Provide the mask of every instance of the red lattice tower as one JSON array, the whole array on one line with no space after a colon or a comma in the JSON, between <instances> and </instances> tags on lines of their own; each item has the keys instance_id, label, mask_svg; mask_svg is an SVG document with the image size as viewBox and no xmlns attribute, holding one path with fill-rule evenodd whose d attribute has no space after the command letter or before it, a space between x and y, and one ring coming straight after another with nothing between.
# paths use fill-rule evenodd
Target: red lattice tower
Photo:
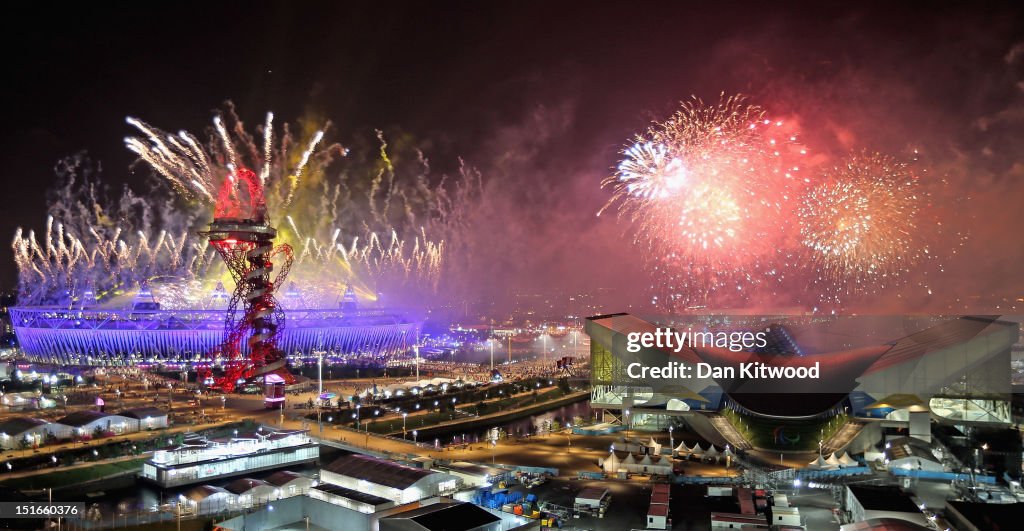
<instances>
[{"instance_id":1,"label":"red lattice tower","mask_svg":"<svg viewBox=\"0 0 1024 531\"><path fill-rule=\"evenodd\" d=\"M223 364L224 374L215 380L213 387L231 393L239 382L250 382L262 378L268 407L284 399L283 386L295 380L285 367L285 354L275 346L285 324L285 318L274 297L274 289L284 282L292 262L292 248L286 244L274 247L273 240L277 233L267 217L261 180L249 169L239 169L227 177L219 192L214 218L208 231L203 233L221 256L236 284L226 313L224 341L212 356ZM271 279L273 268L272 258L283 255L283 265L275 278ZM241 185L248 190L248 198L240 195ZM247 349L243 349L242 340L247 340ZM243 309L239 319L239 302Z\"/></svg>"}]
</instances>

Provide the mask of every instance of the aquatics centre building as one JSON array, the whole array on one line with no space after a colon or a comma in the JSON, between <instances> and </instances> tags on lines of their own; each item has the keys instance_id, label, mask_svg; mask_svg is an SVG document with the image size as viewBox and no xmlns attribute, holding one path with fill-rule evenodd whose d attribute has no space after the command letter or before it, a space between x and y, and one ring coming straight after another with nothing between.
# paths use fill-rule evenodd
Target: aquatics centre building
<instances>
[{"instance_id":1,"label":"aquatics centre building","mask_svg":"<svg viewBox=\"0 0 1024 531\"><path fill-rule=\"evenodd\" d=\"M739 431L757 438L757 432L772 432L767 445L779 450L790 442L805 449L809 434L797 445L798 432L812 430L815 442L819 433L846 423L867 426L874 420L908 429L910 435L928 439L931 421L960 425L1009 426L1011 419L1010 355L1021 336L1019 319L1007 316L699 316L656 324L627 313L589 317L584 326L591 340L591 406L602 413L604 422L657 431L684 422L713 443L724 445L741 439ZM628 349L630 334L652 334L665 329L764 333L762 345L741 350L691 345L674 348L645 347ZM777 368L821 367L818 379L759 379L730 374L699 375L698 366L736 366L754 364ZM687 378L637 378L636 367L671 367L675 375L688 366Z\"/></svg>"}]
</instances>

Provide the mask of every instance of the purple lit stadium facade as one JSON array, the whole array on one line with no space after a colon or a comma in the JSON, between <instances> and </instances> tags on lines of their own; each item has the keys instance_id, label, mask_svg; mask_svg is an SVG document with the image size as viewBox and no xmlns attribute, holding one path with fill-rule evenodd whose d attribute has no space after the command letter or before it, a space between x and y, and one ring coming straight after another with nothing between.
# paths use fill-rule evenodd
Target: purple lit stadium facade
<instances>
[{"instance_id":1,"label":"purple lit stadium facade","mask_svg":"<svg viewBox=\"0 0 1024 531\"><path fill-rule=\"evenodd\" d=\"M205 365L210 363L209 353L223 341L225 312L221 310L165 310L156 308L96 309L64 309L53 307L11 307L10 315L20 346L28 360L39 363L79 366L151 366ZM325 351L325 361L358 360L362 363L386 358L409 351L415 342L420 324L381 309L350 308L335 309L289 309L286 314L286 325L277 344L292 361L309 361Z\"/></svg>"}]
</instances>

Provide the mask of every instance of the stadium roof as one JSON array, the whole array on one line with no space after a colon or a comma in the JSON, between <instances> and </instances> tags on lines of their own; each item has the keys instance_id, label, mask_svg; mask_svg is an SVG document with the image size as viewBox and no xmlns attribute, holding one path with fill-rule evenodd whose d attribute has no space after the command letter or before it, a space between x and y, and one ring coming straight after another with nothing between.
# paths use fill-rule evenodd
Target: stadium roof
<instances>
[{"instance_id":1,"label":"stadium roof","mask_svg":"<svg viewBox=\"0 0 1024 531\"><path fill-rule=\"evenodd\" d=\"M919 358L931 352L947 348L969 340L990 330L993 325L1017 325L1008 321L999 320L995 317L985 316L963 316L911 334L897 340L892 348L876 361L864 373L869 374L908 361Z\"/></svg>"},{"instance_id":2,"label":"stadium roof","mask_svg":"<svg viewBox=\"0 0 1024 531\"><path fill-rule=\"evenodd\" d=\"M353 454L341 457L324 467L324 470L337 474L363 480L376 484L399 489L405 489L413 485L420 480L436 473L430 471L411 467L387 460L359 454Z\"/></svg>"},{"instance_id":3,"label":"stadium roof","mask_svg":"<svg viewBox=\"0 0 1024 531\"><path fill-rule=\"evenodd\" d=\"M456 503L440 503L429 505L413 510L391 515L381 519L382 524L387 523L387 529L444 531L464 531L473 530L492 523L500 521L500 518L481 508L469 503L458 502Z\"/></svg>"}]
</instances>

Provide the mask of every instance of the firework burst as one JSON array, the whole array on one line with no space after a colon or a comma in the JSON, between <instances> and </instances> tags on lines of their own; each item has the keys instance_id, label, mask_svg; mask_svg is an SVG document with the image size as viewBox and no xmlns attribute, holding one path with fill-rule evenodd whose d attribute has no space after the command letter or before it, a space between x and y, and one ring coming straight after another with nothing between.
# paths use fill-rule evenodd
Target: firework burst
<instances>
[{"instance_id":1,"label":"firework burst","mask_svg":"<svg viewBox=\"0 0 1024 531\"><path fill-rule=\"evenodd\" d=\"M784 121L767 119L764 109L747 103L743 97L723 97L717 104L707 105L697 98L684 103L678 112L639 135L622 151L623 157L615 173L602 184L612 189L612 197L601 211L613 206L636 225L635 242L647 251L646 256L656 274L655 299L660 306L670 308L706 302L710 294L725 292L741 297L750 285L772 281L780 234L796 190L803 184L798 158L807 152L798 142L798 136Z\"/></svg>"},{"instance_id":2,"label":"firework burst","mask_svg":"<svg viewBox=\"0 0 1024 531\"><path fill-rule=\"evenodd\" d=\"M844 163L824 173L820 182L806 191L797 210L800 238L809 262L814 268L815 284L820 287L824 298L838 298L873 292L899 282L906 271L930 256L929 248L923 241L917 224L922 206L927 203L928 195L922 187L918 176L908 165L888 156L875 153L862 153L853 156Z\"/></svg>"}]
</instances>

